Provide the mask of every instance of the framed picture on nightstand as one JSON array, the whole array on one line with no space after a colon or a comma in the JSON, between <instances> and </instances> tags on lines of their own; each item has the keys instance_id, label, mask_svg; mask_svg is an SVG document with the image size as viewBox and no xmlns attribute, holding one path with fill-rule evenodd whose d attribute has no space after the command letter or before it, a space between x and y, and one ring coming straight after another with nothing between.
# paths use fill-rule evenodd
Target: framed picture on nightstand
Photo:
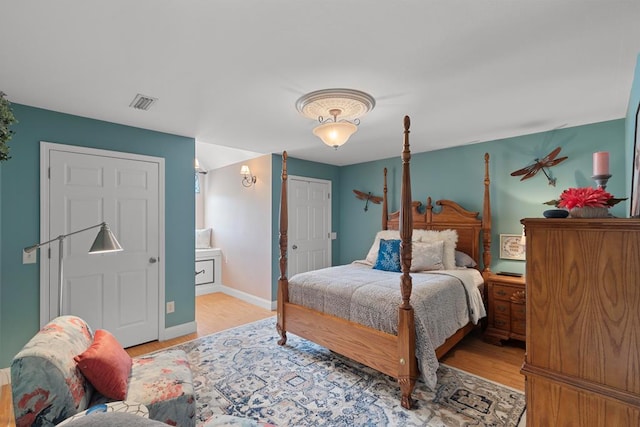
<instances>
[{"instance_id":1,"label":"framed picture on nightstand","mask_svg":"<svg viewBox=\"0 0 640 427\"><path fill-rule=\"evenodd\" d=\"M525 260L525 246L521 244L521 234L500 234L500 259Z\"/></svg>"}]
</instances>

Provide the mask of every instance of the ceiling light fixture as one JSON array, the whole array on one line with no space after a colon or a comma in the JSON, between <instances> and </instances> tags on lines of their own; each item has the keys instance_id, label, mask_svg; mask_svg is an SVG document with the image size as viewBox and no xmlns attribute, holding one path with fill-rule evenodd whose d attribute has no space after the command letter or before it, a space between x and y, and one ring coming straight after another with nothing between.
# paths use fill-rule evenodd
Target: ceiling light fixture
<instances>
[{"instance_id":1,"label":"ceiling light fixture","mask_svg":"<svg viewBox=\"0 0 640 427\"><path fill-rule=\"evenodd\" d=\"M361 91L349 89L326 89L311 92L299 98L296 102L296 108L303 116L319 121L320 125L314 128L313 133L317 136L327 145L335 149L347 142L350 136L356 132L360 123L359 118L370 111L375 107L375 99L370 95Z\"/></svg>"}]
</instances>

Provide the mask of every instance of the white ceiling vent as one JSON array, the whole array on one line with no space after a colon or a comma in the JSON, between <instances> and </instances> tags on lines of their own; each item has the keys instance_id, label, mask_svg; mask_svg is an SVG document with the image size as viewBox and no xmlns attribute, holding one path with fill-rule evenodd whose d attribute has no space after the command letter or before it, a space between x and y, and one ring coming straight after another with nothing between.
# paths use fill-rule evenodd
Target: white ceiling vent
<instances>
[{"instance_id":1,"label":"white ceiling vent","mask_svg":"<svg viewBox=\"0 0 640 427\"><path fill-rule=\"evenodd\" d=\"M145 95L137 94L129 106L136 109L143 110L147 111L158 99Z\"/></svg>"}]
</instances>

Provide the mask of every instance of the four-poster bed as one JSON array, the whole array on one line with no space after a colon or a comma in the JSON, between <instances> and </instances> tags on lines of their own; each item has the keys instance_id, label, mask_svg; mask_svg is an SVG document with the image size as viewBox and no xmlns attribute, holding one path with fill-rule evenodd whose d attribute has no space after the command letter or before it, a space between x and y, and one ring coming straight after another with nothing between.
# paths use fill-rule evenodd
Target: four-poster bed
<instances>
[{"instance_id":1,"label":"four-poster bed","mask_svg":"<svg viewBox=\"0 0 640 427\"><path fill-rule=\"evenodd\" d=\"M398 274L379 271L363 266L355 274L344 265L316 271L326 276L322 279L339 281L342 277L361 273L360 281L365 283L350 288L350 284L341 282L335 286L339 295L322 297L322 301L314 304L308 295L301 292L321 293L330 288L326 283L317 284L305 273L292 277L292 283L286 278L288 234L287 183L287 153L283 153L280 223L280 277L278 281L277 330L281 337L277 344L286 345L287 331L307 339L397 379L401 390L401 405L411 409L411 395L420 371L418 365L425 370L429 357L440 358L475 327L478 317L482 317L484 310L481 298L479 308L465 305L472 299L472 291L479 295L478 286L482 286L482 277L477 271L473 271L480 279L471 284L459 277L464 272L447 271L442 274L409 273L412 267L413 230L454 230L458 233L456 249L470 255L479 265L482 252L483 276L490 271L491 216L490 207L488 165L489 155L485 154L484 198L482 219L478 218L479 213L466 210L451 200L440 200L435 203L442 208L435 213L429 197L424 213L420 211L420 202L411 201L409 133L410 119L405 115L402 163L401 207L399 212L388 214L387 186L385 168L382 216L382 229L387 230L399 230L400 246L400 292L396 299L391 293L398 294ZM425 325L434 320L424 320L423 311L457 311L448 307L442 308L419 299L436 280L448 280L447 284L435 286L445 292L458 292L461 296L454 297L465 301L464 321L449 332L435 345L421 335L432 326ZM378 283L377 275L370 283L376 282L375 292L398 301L393 307L393 325L376 327L378 323L389 323L388 318L377 319L378 314L364 314L364 322L355 315L337 313L344 298L341 292L352 292L354 296L369 285L370 273L394 279L393 292L387 288L391 285ZM390 305L388 301L369 296L365 305L384 310ZM296 280L311 282L310 290L299 291ZM422 355L425 359L416 359L416 346L418 342L418 353L434 353ZM357 303L348 301L346 305L361 311ZM435 372L423 377L435 381ZM475 314L474 322L470 321L471 313ZM417 304L418 317L412 304ZM416 339L416 324L420 333Z\"/></svg>"}]
</instances>

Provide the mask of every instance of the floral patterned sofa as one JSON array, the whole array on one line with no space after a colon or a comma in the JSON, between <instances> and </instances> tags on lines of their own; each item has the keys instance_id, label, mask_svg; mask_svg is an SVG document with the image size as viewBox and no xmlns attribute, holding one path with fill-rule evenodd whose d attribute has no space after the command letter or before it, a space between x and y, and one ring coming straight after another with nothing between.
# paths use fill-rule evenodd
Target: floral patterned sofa
<instances>
[{"instance_id":1,"label":"floral patterned sofa","mask_svg":"<svg viewBox=\"0 0 640 427\"><path fill-rule=\"evenodd\" d=\"M14 412L17 426L52 426L96 404L113 400L101 395L80 371L74 358L89 348L93 344L94 333L86 322L75 316L62 316L53 320L42 328L13 359L11 366L11 377ZM172 425L195 427L196 405L190 366L185 351L173 349L150 355L132 358L126 393L126 400L142 403L148 408L150 418Z\"/></svg>"}]
</instances>

